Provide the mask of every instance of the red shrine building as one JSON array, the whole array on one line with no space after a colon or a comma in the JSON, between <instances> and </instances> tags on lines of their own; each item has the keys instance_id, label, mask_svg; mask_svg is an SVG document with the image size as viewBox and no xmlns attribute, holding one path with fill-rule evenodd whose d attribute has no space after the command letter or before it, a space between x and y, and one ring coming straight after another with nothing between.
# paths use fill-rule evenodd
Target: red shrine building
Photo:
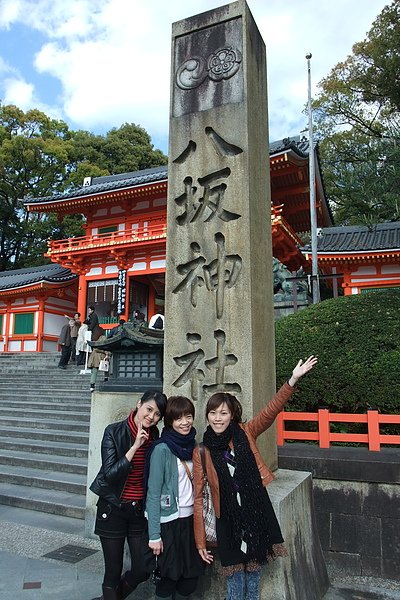
<instances>
[{"instance_id":1,"label":"red shrine building","mask_svg":"<svg viewBox=\"0 0 400 600\"><path fill-rule=\"evenodd\" d=\"M137 311L146 321L164 305L166 250L166 223L168 172L166 165L137 172L96 178L86 178L82 187L69 192L47 197L27 200L25 204L30 212L56 213L59 219L69 214L81 213L84 217L84 236L62 240L50 240L46 256L52 263L43 266L0 273L0 351L56 351L59 333L67 315L79 312L83 321L89 305L95 305L100 322L105 329L113 327L120 317L131 321ZM317 222L322 233L318 238L319 263L322 273L344 274L339 281L346 293L358 293L360 287L381 287L385 285L400 285L400 227L395 236L389 233L355 238L354 232L347 237L339 236L345 228L332 228L332 218L325 195L319 167L318 154L316 149L316 175L315 179ZM309 145L306 139L288 138L270 145L272 253L292 274L301 268L309 272L311 257L307 248L303 249L302 234L310 230L309 202ZM379 242L393 247L375 249ZM369 244L374 246L370 252L365 248Z\"/></svg>"}]
</instances>

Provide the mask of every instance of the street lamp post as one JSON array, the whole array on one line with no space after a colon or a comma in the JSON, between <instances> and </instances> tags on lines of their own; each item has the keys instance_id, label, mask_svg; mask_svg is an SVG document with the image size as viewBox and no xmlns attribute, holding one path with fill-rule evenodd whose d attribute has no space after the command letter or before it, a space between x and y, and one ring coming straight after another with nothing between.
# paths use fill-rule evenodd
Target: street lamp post
<instances>
[{"instance_id":1,"label":"street lamp post","mask_svg":"<svg viewBox=\"0 0 400 600\"><path fill-rule=\"evenodd\" d=\"M318 272L317 237L317 224L316 205L315 182L315 158L313 138L312 106L311 91L311 66L310 62L312 57L311 53L306 54L308 74L308 118L309 140L309 175L310 197L310 216L311 238L312 268L312 296L314 305L320 301L320 294Z\"/></svg>"}]
</instances>

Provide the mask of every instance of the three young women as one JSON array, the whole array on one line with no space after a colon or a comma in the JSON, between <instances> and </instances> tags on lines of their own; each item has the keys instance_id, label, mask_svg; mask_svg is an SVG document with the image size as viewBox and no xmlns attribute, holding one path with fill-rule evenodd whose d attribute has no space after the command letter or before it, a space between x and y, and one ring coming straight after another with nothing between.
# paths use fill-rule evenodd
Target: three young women
<instances>
[{"instance_id":1,"label":"three young women","mask_svg":"<svg viewBox=\"0 0 400 600\"><path fill-rule=\"evenodd\" d=\"M167 397L158 391L146 391L137 404L137 408L123 421L108 425L104 432L101 448L102 463L100 470L90 488L98 497L95 533L100 537L104 558L105 570L102 589L103 593L100 600L123 600L136 588L139 583L148 579L149 573L144 569L141 554L141 540L146 527L146 520L144 516L144 470L146 454L154 441L160 436L156 425L165 414ZM130 570L121 578L123 563L125 539L128 543L131 561Z\"/></svg>"},{"instance_id":2,"label":"three young women","mask_svg":"<svg viewBox=\"0 0 400 600\"><path fill-rule=\"evenodd\" d=\"M275 557L286 553L280 528L265 487L274 477L264 462L256 445L256 438L269 428L292 394L299 379L311 370L318 360L311 355L306 361L299 360L289 380L285 383L260 413L244 424L242 420L242 406L235 396L228 393L216 393L207 401L206 414L208 425L203 437L206 470L216 515L217 544L222 567L227 580L227 600L258 600L260 596L260 573L263 564ZM197 446L193 452L195 497L194 506L194 524L196 544L199 554L205 563L211 563L213 559L212 553L207 549L202 509L202 499L204 483L203 470L200 452Z\"/></svg>"},{"instance_id":3,"label":"three young women","mask_svg":"<svg viewBox=\"0 0 400 600\"><path fill-rule=\"evenodd\" d=\"M155 591L155 600L182 600L188 597L196 588L199 576L204 572L203 563L196 549L193 530L193 517L194 497L192 479L193 466L192 459L196 432L193 426L195 411L193 403L185 396L172 396L168 400L164 421L164 428L159 439L151 448L146 503L146 511L148 520L149 548L156 557L159 576Z\"/></svg>"}]
</instances>

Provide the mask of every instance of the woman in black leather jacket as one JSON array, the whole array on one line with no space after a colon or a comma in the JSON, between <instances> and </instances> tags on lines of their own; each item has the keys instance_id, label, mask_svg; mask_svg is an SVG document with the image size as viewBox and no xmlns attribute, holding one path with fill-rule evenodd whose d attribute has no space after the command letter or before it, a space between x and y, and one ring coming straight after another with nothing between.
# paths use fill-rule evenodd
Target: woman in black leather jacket
<instances>
[{"instance_id":1,"label":"woman in black leather jacket","mask_svg":"<svg viewBox=\"0 0 400 600\"><path fill-rule=\"evenodd\" d=\"M126 420L108 425L104 432L101 449L102 465L90 488L98 497L95 532L100 538L104 556L105 572L103 582L103 595L95 600L123 600L136 588L139 583L146 580L149 575L140 565L140 543L142 534L147 524L144 514L143 500L145 495L144 484L144 469L146 453L153 441L160 436L156 424L164 417L167 399L164 394L154 391L147 391L138 402L136 410L132 412ZM127 539L131 558L131 567L121 579L123 562L125 539Z\"/></svg>"}]
</instances>

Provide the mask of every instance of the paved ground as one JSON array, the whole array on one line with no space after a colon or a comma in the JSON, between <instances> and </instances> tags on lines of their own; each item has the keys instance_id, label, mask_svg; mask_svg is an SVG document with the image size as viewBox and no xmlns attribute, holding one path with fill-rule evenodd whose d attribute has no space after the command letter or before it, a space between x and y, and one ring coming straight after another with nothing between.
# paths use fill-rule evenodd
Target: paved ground
<instances>
[{"instance_id":1,"label":"paved ground","mask_svg":"<svg viewBox=\"0 0 400 600\"><path fill-rule=\"evenodd\" d=\"M83 537L83 522L75 519L62 518L26 510L0 505L0 600L89 600L100 595L103 566L99 541ZM323 600L400 600L400 582L362 578L336 579ZM149 600L154 597L154 587L150 582L142 585L135 593L130 596L129 600ZM51 558L44 556L54 552L58 553ZM264 600L280 600L270 598Z\"/></svg>"}]
</instances>

